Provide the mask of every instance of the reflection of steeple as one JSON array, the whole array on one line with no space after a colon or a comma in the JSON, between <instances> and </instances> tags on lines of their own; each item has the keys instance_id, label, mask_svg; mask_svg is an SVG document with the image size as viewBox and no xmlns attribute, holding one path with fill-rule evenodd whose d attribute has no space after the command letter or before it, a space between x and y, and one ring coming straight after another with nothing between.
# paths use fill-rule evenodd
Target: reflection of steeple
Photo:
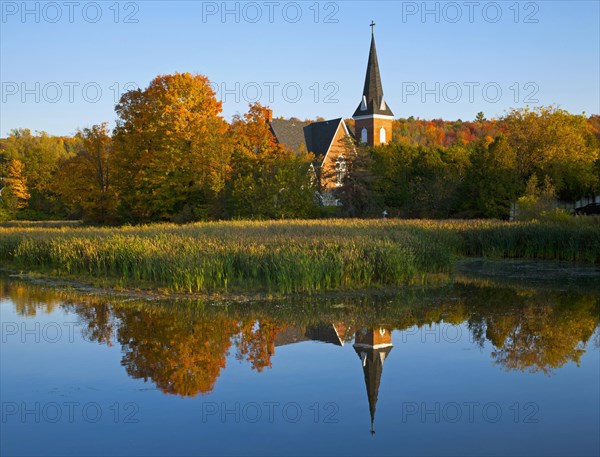
<instances>
[{"instance_id":1,"label":"reflection of steeple","mask_svg":"<svg viewBox=\"0 0 600 457\"><path fill-rule=\"evenodd\" d=\"M383 328L377 329L362 329L356 333L354 348L362 362L371 418L371 433L374 434L374 422L379 389L384 361L392 348L391 333Z\"/></svg>"}]
</instances>

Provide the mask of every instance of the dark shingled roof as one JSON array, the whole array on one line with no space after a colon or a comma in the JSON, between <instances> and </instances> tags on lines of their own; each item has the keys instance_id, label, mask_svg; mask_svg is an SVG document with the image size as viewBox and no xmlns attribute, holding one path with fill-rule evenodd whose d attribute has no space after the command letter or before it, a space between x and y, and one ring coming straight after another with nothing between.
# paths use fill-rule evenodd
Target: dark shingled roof
<instances>
[{"instance_id":1,"label":"dark shingled roof","mask_svg":"<svg viewBox=\"0 0 600 457\"><path fill-rule=\"evenodd\" d=\"M305 336L314 341L318 341L326 343L330 343L338 346L342 346L344 342L338 334L334 325L332 324L319 324L307 327L306 331Z\"/></svg>"},{"instance_id":2,"label":"dark shingled roof","mask_svg":"<svg viewBox=\"0 0 600 457\"><path fill-rule=\"evenodd\" d=\"M368 64L363 92L363 96L366 100L366 110L362 110L362 99L352 117L371 115L375 114L393 116L392 112L385 101L382 110L381 103L383 96L383 91L380 74L375 44L374 35L372 35Z\"/></svg>"},{"instance_id":3,"label":"dark shingled roof","mask_svg":"<svg viewBox=\"0 0 600 457\"><path fill-rule=\"evenodd\" d=\"M304 133L306 140L306 144L308 151L314 153L316 157L324 156L327 152L334 138L336 132L343 118L339 118L337 119L312 123L304 128Z\"/></svg>"},{"instance_id":4,"label":"dark shingled roof","mask_svg":"<svg viewBox=\"0 0 600 457\"><path fill-rule=\"evenodd\" d=\"M338 346L342 346L344 342L337 333L334 324L319 324L317 325L312 325L305 328L299 327L287 327L282 331L278 332L275 337L274 343L276 347L308 341L318 341L326 343L331 343Z\"/></svg>"},{"instance_id":5,"label":"dark shingled roof","mask_svg":"<svg viewBox=\"0 0 600 457\"><path fill-rule=\"evenodd\" d=\"M282 331L278 332L275 337L274 343L275 347L277 347L297 343L310 340L305 335L305 329L298 327L287 327Z\"/></svg>"},{"instance_id":6,"label":"dark shingled roof","mask_svg":"<svg viewBox=\"0 0 600 457\"><path fill-rule=\"evenodd\" d=\"M278 142L296 152L300 151L302 146L307 147L304 132L304 128L310 124L309 122L304 122L296 120L273 119L270 123L271 130Z\"/></svg>"},{"instance_id":7,"label":"dark shingled roof","mask_svg":"<svg viewBox=\"0 0 600 457\"><path fill-rule=\"evenodd\" d=\"M343 118L336 119L313 123L294 120L273 119L270 123L271 130L279 143L283 144L298 153L304 147L305 151L312 152L317 157L321 157L326 154L335 136L335 134Z\"/></svg>"}]
</instances>

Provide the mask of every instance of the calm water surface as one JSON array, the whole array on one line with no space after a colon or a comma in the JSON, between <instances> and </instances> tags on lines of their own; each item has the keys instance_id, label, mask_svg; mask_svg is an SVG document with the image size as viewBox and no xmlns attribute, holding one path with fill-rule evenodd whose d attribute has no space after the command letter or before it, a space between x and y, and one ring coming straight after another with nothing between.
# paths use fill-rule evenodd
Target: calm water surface
<instances>
[{"instance_id":1,"label":"calm water surface","mask_svg":"<svg viewBox=\"0 0 600 457\"><path fill-rule=\"evenodd\" d=\"M293 298L278 302L223 306L194 303L159 303L91 296L0 278L2 423L0 452L3 456L18 455L584 455L600 454L600 370L599 329L600 293L598 269L574 269L557 272L524 264L499 273L477 274L464 270L451 286L358 298Z\"/></svg>"}]
</instances>

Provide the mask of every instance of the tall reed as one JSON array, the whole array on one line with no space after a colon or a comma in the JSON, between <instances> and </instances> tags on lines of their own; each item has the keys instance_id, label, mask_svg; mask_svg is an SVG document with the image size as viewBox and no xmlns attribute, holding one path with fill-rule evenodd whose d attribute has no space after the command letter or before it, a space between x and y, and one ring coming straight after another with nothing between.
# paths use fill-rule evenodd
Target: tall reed
<instances>
[{"instance_id":1,"label":"tall reed","mask_svg":"<svg viewBox=\"0 0 600 457\"><path fill-rule=\"evenodd\" d=\"M538 259L600 263L600 229L592 224L514 223L482 221L327 220L323 221L218 222L184 225L162 224L134 227L110 228L80 227L45 228L0 228L0 262L8 268L43 272L54 275L104 279L129 287L152 287L187 293L251 290L287 293L375 287L426 282L430 276L451 273L456 259L462 256Z\"/></svg>"}]
</instances>

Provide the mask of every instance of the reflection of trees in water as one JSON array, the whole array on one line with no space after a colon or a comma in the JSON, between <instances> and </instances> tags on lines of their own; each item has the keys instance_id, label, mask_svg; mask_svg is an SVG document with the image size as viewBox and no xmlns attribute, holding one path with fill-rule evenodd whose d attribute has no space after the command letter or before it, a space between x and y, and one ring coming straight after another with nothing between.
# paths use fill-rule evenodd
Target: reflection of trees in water
<instances>
[{"instance_id":1,"label":"reflection of trees in water","mask_svg":"<svg viewBox=\"0 0 600 457\"><path fill-rule=\"evenodd\" d=\"M526 305L516 316L508 333L501 344L495 345L498 350L492 351L492 356L497 364L504 366L508 370L514 370L535 372L540 371L548 373L553 369L558 368L569 362L575 362L578 366L581 357L585 352L586 343L593 334L597 323L586 306L572 306L564 304L551 307L534 304Z\"/></svg>"},{"instance_id":2,"label":"reflection of trees in water","mask_svg":"<svg viewBox=\"0 0 600 457\"><path fill-rule=\"evenodd\" d=\"M231 345L231 338L236 332L235 322L224 315L214 315L209 318L200 315L191 317L159 309L145 310L139 309L133 310L122 307L115 311L121 321L117 334L123 349L122 365L126 367L128 374L134 378L151 379L163 392L185 396L193 396L197 394L210 392L225 365L225 358Z\"/></svg>"},{"instance_id":3,"label":"reflection of trees in water","mask_svg":"<svg viewBox=\"0 0 600 457\"><path fill-rule=\"evenodd\" d=\"M585 353L586 343L590 341L598 324L599 299L595 297L565 292L560 294L539 291L532 293L520 293L505 289L504 294L496 295L487 310L480 306L469 319L469 325L475 341L482 345L488 340L495 347L491 354L495 363L509 370L549 373L569 362L579 363L581 356Z\"/></svg>"},{"instance_id":4,"label":"reflection of trees in water","mask_svg":"<svg viewBox=\"0 0 600 457\"><path fill-rule=\"evenodd\" d=\"M250 319L238 322L238 332L234 340L235 345L237 349L236 358L239 360L245 360L251 364L252 368L260 372L265 368L271 368L271 358L275 352L275 338L278 333L284 330L284 326L278 325L269 320L255 321Z\"/></svg>"},{"instance_id":5,"label":"reflection of trees in water","mask_svg":"<svg viewBox=\"0 0 600 457\"><path fill-rule=\"evenodd\" d=\"M412 294L409 301L406 294L390 299L372 301L367 299L345 300L343 306L338 306L340 301L309 299L284 306L274 302L225 307L206 307L201 311L173 304L119 303L108 304L104 298L79 296L17 283L0 283L2 295L14 301L18 313L30 317L35 310L49 312L60 302L73 303L63 306L76 313L84 325L83 334L86 339L106 344L119 343L123 351L122 363L130 376L152 381L166 393L190 396L210 392L225 365L230 349L235 348L235 358L248 362L258 372L270 367L278 338L284 344L311 339L324 338L323 329L315 332L315 326L334 323L340 343L358 329L385 326L390 329L404 330L412 327L439 324L467 325L475 342L482 346L489 342L493 347L491 355L495 363L509 370L549 373L569 362L579 363L588 341L593 345L592 337L599 321L600 300L598 296L566 292L556 292L472 284L456 284L453 288ZM287 334L289 342L282 341Z\"/></svg>"},{"instance_id":6,"label":"reflection of trees in water","mask_svg":"<svg viewBox=\"0 0 600 457\"><path fill-rule=\"evenodd\" d=\"M81 331L84 339L88 341L95 341L102 344L106 344L111 347L113 343L115 329L118 324L110 304L106 302L94 300L94 303L79 304L69 305L69 309L79 317L79 322L83 327Z\"/></svg>"},{"instance_id":7,"label":"reflection of trees in water","mask_svg":"<svg viewBox=\"0 0 600 457\"><path fill-rule=\"evenodd\" d=\"M25 283L9 281L7 279L0 276L0 299L5 297L10 299L14 303L16 312L22 316L31 317L36 316L38 311L48 314L53 312L54 310L62 301L55 291L50 288L35 287Z\"/></svg>"}]
</instances>

